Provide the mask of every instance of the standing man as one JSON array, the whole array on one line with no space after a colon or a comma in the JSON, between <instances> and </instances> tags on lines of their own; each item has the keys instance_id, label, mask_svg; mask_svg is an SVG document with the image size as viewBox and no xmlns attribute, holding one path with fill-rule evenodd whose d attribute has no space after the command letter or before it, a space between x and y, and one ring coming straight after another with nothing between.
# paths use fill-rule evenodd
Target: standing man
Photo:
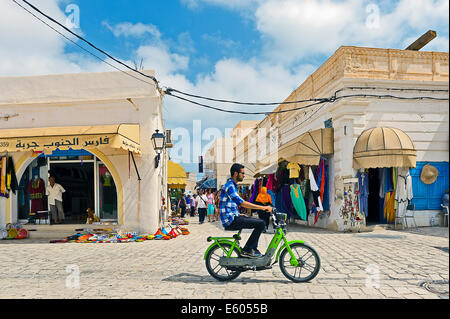
<instances>
[{"instance_id":1,"label":"standing man","mask_svg":"<svg viewBox=\"0 0 450 319\"><path fill-rule=\"evenodd\" d=\"M48 197L48 203L50 207L51 219L55 222L53 223L59 224L63 222L64 220L63 202L62 195L66 190L59 184L55 183L55 179L52 175L49 179L49 185L46 190L46 194Z\"/></svg>"},{"instance_id":2,"label":"standing man","mask_svg":"<svg viewBox=\"0 0 450 319\"><path fill-rule=\"evenodd\" d=\"M190 215L191 205L191 198L189 194L187 194L186 197L186 214L189 215Z\"/></svg>"},{"instance_id":3,"label":"standing man","mask_svg":"<svg viewBox=\"0 0 450 319\"><path fill-rule=\"evenodd\" d=\"M186 199L184 194L183 194L179 201L178 205L181 210L181 218L184 218L185 217L186 209Z\"/></svg>"},{"instance_id":4,"label":"standing man","mask_svg":"<svg viewBox=\"0 0 450 319\"><path fill-rule=\"evenodd\" d=\"M243 249L241 254L243 257L254 258L260 257L263 255L257 249L259 238L265 227L265 221L239 214L239 206L246 208L266 211L270 213L272 212L272 206L260 206L243 200L239 195L237 183L242 181L245 175L244 166L240 164L236 163L231 166L230 172L231 176L223 187L221 192L220 207L220 218L225 229L229 230L254 229Z\"/></svg>"},{"instance_id":5,"label":"standing man","mask_svg":"<svg viewBox=\"0 0 450 319\"><path fill-rule=\"evenodd\" d=\"M203 195L203 189L200 189L199 191L199 195L197 196L196 203L196 207L198 211L199 217L199 224L203 224L206 214L208 198L207 197L204 193Z\"/></svg>"}]
</instances>

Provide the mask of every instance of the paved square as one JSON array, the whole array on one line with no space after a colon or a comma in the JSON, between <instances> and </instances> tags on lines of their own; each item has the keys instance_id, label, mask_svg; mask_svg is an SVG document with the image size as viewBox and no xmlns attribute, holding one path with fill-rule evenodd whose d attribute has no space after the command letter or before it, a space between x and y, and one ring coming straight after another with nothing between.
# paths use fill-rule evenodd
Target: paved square
<instances>
[{"instance_id":1,"label":"paved square","mask_svg":"<svg viewBox=\"0 0 450 319\"><path fill-rule=\"evenodd\" d=\"M313 229L295 225L288 226L288 240L299 239L304 240L317 250L321 258L322 269L314 280L308 283L293 283L283 276L277 263L271 270L256 272L243 272L235 281L224 283L218 282L207 273L203 258L204 253L209 244L205 239L211 235L231 236L232 233L223 231L218 222L199 225L195 219L187 226L192 234L169 240L155 240L136 243L112 244L73 243L51 244L46 240L0 241L0 298L231 298L331 298L335 299L366 298L403 298L407 299L448 298L449 258L448 228L431 228L408 231L379 230L366 233L340 233L319 229ZM258 248L263 252L271 239L272 234L263 234ZM244 230L242 246L250 233Z\"/></svg>"}]
</instances>

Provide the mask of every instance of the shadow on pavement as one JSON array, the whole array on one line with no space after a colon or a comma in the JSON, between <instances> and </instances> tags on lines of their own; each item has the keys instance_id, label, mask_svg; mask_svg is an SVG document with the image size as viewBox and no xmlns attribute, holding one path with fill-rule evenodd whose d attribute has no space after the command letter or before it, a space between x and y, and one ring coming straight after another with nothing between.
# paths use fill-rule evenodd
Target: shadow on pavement
<instances>
[{"instance_id":1,"label":"shadow on pavement","mask_svg":"<svg viewBox=\"0 0 450 319\"><path fill-rule=\"evenodd\" d=\"M163 281L175 282L192 283L200 283L198 284L207 283L213 283L219 285L223 285L229 283L229 282L221 282L216 280L208 275L200 275L188 273L182 273L174 275L168 277L161 280ZM263 279L249 278L245 278L245 273L240 275L243 276L231 281L230 282L246 284L247 283L270 283L268 282L277 283L289 283L290 281L286 279Z\"/></svg>"}]
</instances>

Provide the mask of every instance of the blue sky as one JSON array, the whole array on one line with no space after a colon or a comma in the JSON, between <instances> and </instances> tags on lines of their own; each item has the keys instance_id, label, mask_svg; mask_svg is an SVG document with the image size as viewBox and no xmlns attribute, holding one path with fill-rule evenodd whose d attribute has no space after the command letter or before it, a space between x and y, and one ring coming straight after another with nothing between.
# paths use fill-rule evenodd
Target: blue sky
<instances>
[{"instance_id":1,"label":"blue sky","mask_svg":"<svg viewBox=\"0 0 450 319\"><path fill-rule=\"evenodd\" d=\"M162 84L197 94L248 101L282 101L342 45L349 45L403 49L429 29L436 30L439 36L424 49L448 52L448 0L379 0L375 1L361 0L132 0L28 0L63 23L73 12L67 9L74 5L79 9L79 27L73 30L129 65L143 60L144 69L154 69ZM83 52L37 21L9 0L1 0L0 8L0 76L26 75L110 71L114 70ZM163 104L166 126L178 132L187 131L192 139L194 120L201 121L202 131L207 128L216 128L223 134L241 120L261 120L263 116L237 116L210 111L165 97ZM171 156L190 170L195 170L197 156L192 151L187 161L174 149ZM202 141L202 151L207 148L215 136L207 136ZM231 106L227 109L242 110L242 106Z\"/></svg>"}]
</instances>

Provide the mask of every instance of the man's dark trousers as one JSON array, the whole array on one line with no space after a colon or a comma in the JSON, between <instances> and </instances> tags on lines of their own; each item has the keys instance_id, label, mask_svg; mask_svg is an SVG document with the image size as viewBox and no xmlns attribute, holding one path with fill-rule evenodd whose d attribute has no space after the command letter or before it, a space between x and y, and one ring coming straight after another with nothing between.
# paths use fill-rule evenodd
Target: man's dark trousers
<instances>
[{"instance_id":1,"label":"man's dark trousers","mask_svg":"<svg viewBox=\"0 0 450 319\"><path fill-rule=\"evenodd\" d=\"M261 234L265 228L265 223L263 220L241 215L235 217L233 221L226 229L229 230L252 229L254 229L248 240L246 244L243 248L247 252L251 252L252 249L257 249L258 245L259 238Z\"/></svg>"},{"instance_id":2,"label":"man's dark trousers","mask_svg":"<svg viewBox=\"0 0 450 319\"><path fill-rule=\"evenodd\" d=\"M199 222L202 223L203 223L206 215L206 208L198 208L199 218Z\"/></svg>"}]
</instances>

